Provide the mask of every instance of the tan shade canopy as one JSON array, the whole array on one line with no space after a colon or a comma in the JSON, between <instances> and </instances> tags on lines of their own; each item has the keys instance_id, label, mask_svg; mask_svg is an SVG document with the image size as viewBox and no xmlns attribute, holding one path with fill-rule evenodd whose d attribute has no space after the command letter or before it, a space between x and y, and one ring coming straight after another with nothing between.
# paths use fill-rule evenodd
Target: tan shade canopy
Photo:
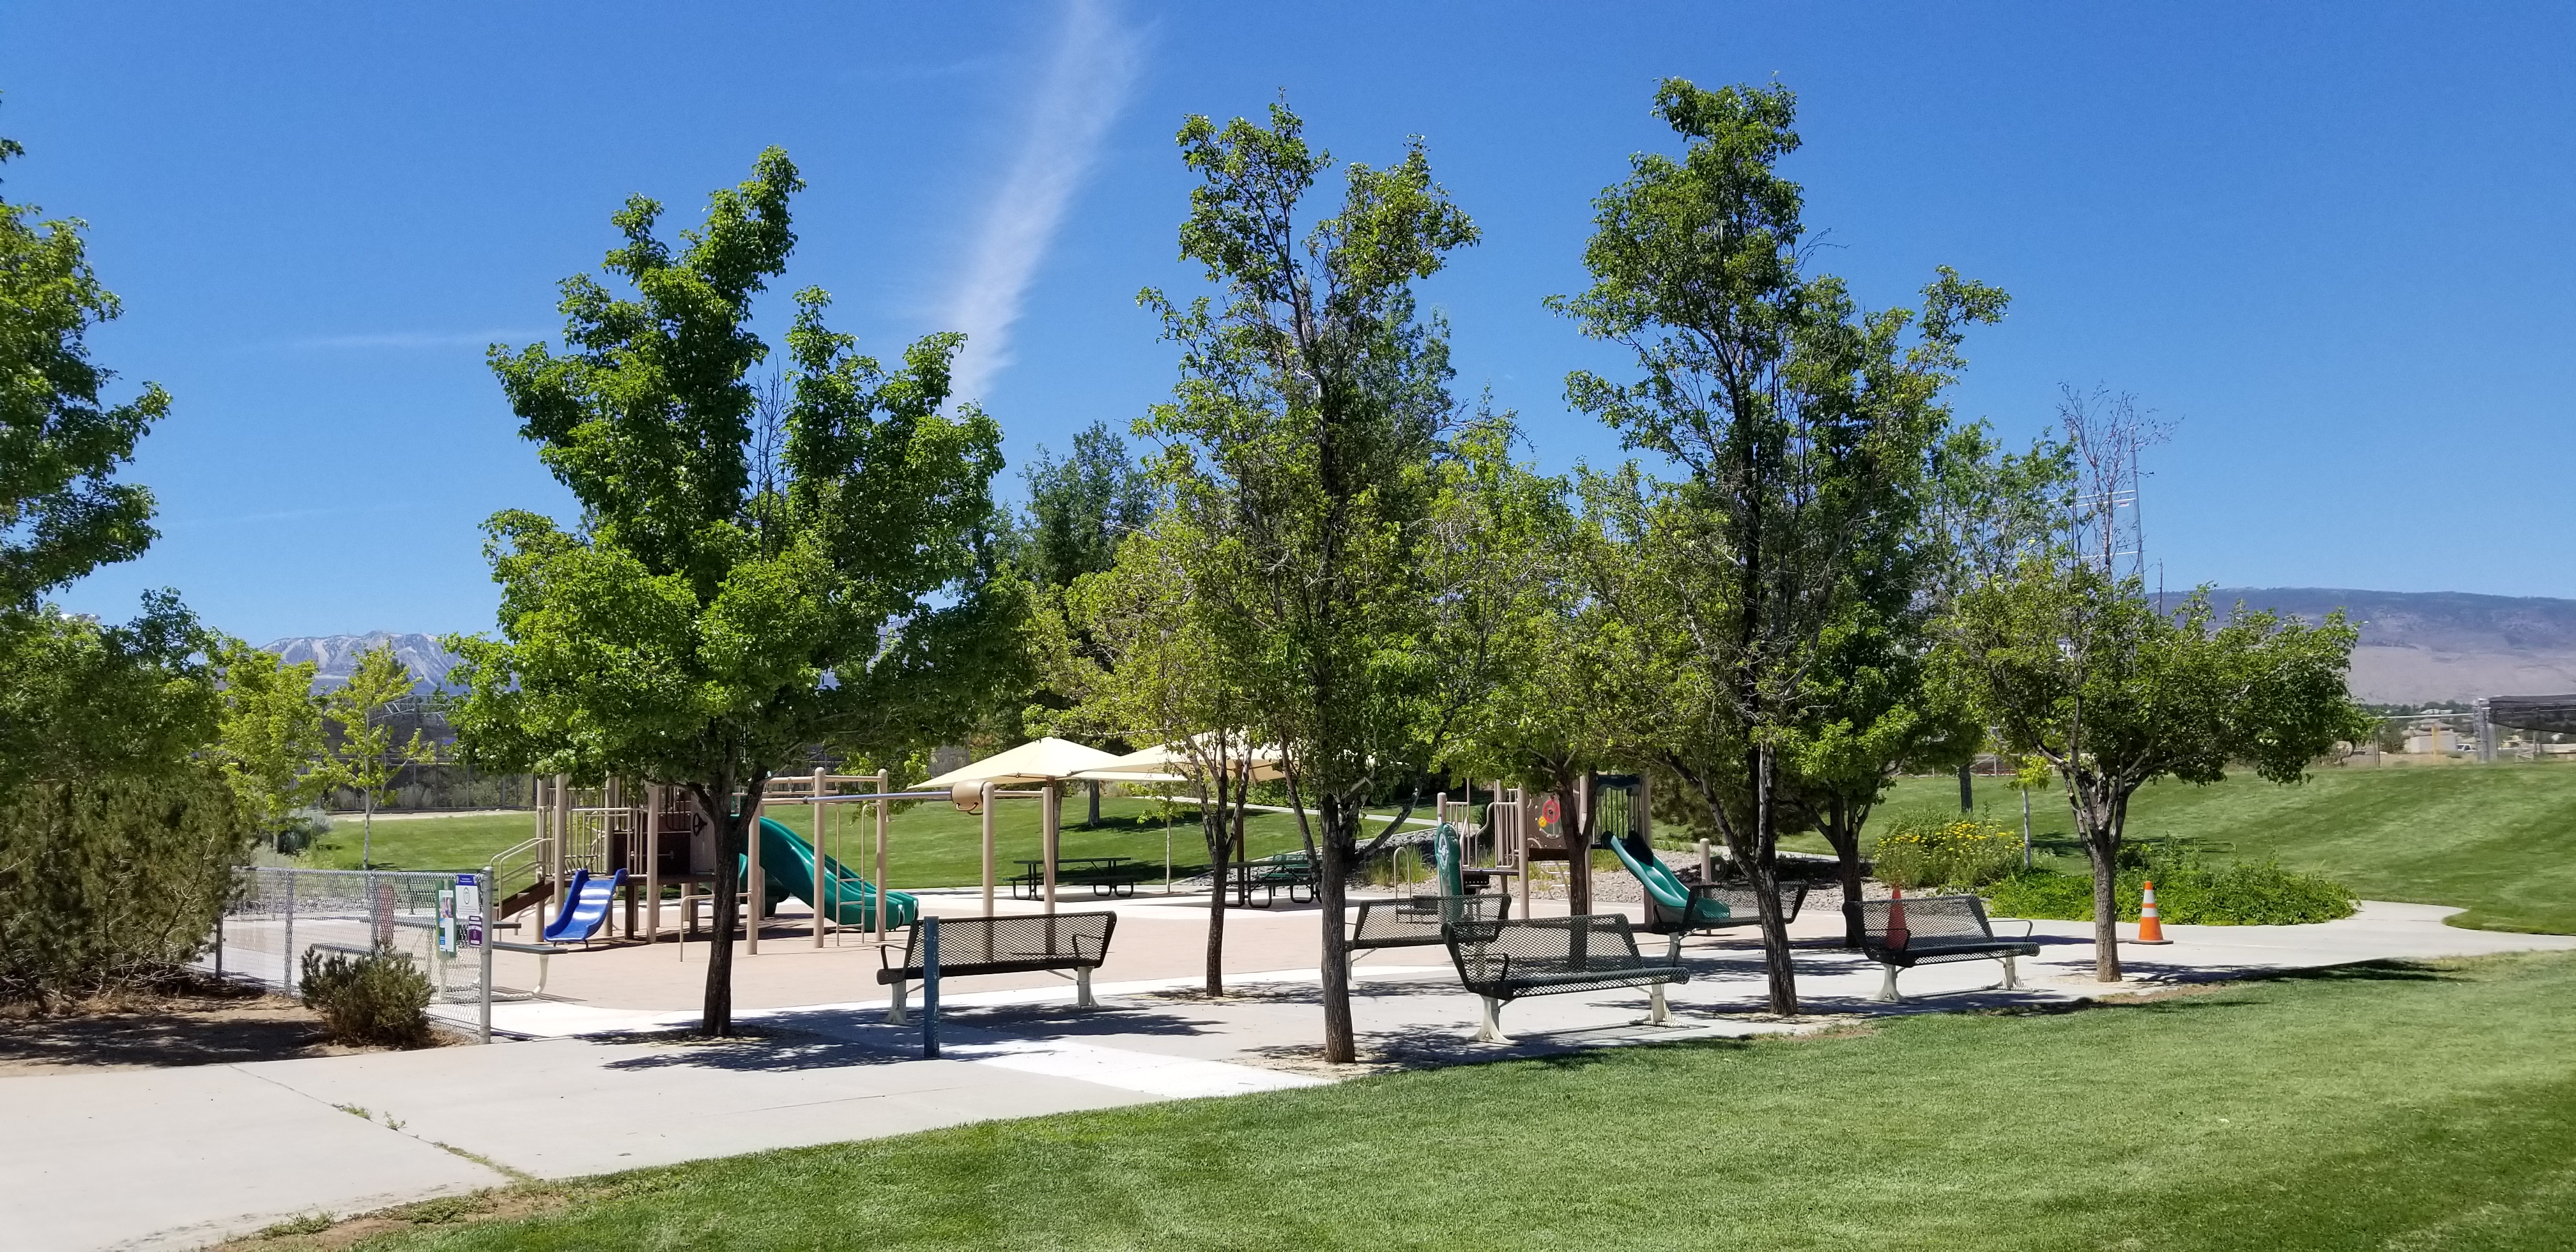
<instances>
[{"instance_id":1,"label":"tan shade canopy","mask_svg":"<svg viewBox=\"0 0 2576 1252\"><path fill-rule=\"evenodd\" d=\"M1070 778L1083 771L1109 765L1118 759L1106 752L1052 736L1026 743L915 785L917 790L941 790L959 783L991 781L1003 785L1045 782Z\"/></svg>"},{"instance_id":2,"label":"tan shade canopy","mask_svg":"<svg viewBox=\"0 0 2576 1252\"><path fill-rule=\"evenodd\" d=\"M1106 781L1144 781L1117 775L1157 775L1164 779L1176 779L1196 774L1199 767L1192 758L1189 746L1217 732L1203 732L1188 741L1160 744L1113 758L1082 772L1078 777ZM1283 778L1282 754L1276 746L1252 746L1229 754L1234 760L1249 760L1256 782Z\"/></svg>"}]
</instances>

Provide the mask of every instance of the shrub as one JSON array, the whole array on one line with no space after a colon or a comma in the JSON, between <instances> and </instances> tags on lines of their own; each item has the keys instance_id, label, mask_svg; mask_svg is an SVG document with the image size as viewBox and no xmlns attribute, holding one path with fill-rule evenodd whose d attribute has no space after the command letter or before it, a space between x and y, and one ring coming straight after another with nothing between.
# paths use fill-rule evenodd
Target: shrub
<instances>
[{"instance_id":1,"label":"shrub","mask_svg":"<svg viewBox=\"0 0 2576 1252\"><path fill-rule=\"evenodd\" d=\"M1877 841L1872 851L1873 872L1880 881L1902 888L1976 888L2002 879L2015 871L2021 856L2020 836L2004 827L1986 822L1966 819L1940 824L1901 820Z\"/></svg>"},{"instance_id":2,"label":"shrub","mask_svg":"<svg viewBox=\"0 0 2576 1252\"><path fill-rule=\"evenodd\" d=\"M152 775L33 782L0 793L0 999L46 1001L151 985L172 977L201 952L235 884L233 867L246 851L256 828L222 777L202 761L183 761Z\"/></svg>"},{"instance_id":3,"label":"shrub","mask_svg":"<svg viewBox=\"0 0 2576 1252\"><path fill-rule=\"evenodd\" d=\"M2140 915L2144 882L2157 883L2160 918L2170 923L2198 925L2283 925L2316 923L2350 916L2355 908L2350 890L2323 876L2288 870L2272 861L2238 862L2212 868L2193 853L2149 852L2142 867L2121 869L2113 887L2121 920L2135 921ZM1985 892L1991 911L1998 915L2042 919L2092 921L2093 885L2090 875L2071 875L2040 868L2012 874Z\"/></svg>"},{"instance_id":4,"label":"shrub","mask_svg":"<svg viewBox=\"0 0 2576 1252\"><path fill-rule=\"evenodd\" d=\"M310 949L303 956L301 990L304 1005L320 1014L331 1041L349 1044L420 1047L431 1041L426 1009L434 990L426 976L401 955L382 949L363 957Z\"/></svg>"}]
</instances>

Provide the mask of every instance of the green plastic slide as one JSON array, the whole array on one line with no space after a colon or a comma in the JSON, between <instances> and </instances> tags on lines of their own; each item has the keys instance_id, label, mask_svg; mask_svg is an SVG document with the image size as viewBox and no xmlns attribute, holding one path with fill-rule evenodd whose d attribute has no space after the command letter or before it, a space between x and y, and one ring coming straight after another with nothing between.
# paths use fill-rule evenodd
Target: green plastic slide
<instances>
[{"instance_id":1,"label":"green plastic slide","mask_svg":"<svg viewBox=\"0 0 2576 1252\"><path fill-rule=\"evenodd\" d=\"M881 894L886 902L888 929L909 926L918 918L918 903L912 895L896 891L882 892L873 884L827 856L823 858L823 912L840 926L875 927L874 908ZM766 881L768 902L772 907L791 897L814 904L808 897L813 890L815 850L805 839L773 819L761 818L759 828L762 869ZM743 873L748 874L748 858L744 858Z\"/></svg>"}]
</instances>

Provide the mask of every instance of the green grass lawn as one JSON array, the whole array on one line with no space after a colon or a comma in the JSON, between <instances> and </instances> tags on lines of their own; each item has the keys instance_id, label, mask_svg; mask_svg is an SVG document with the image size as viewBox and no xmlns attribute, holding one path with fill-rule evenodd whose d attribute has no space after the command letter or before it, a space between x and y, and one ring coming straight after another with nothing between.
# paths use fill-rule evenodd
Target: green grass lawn
<instances>
[{"instance_id":1,"label":"green grass lawn","mask_svg":"<svg viewBox=\"0 0 2576 1252\"><path fill-rule=\"evenodd\" d=\"M2248 859L2276 858L2287 867L2327 874L2367 898L2459 905L2470 909L2454 923L2488 929L2576 933L2576 766L2559 763L2409 768L2318 770L2301 786L2280 787L2241 771L2208 788L2168 781L2147 785L2134 800L2127 831L2141 838L2180 836L2233 845L2231 856ZM1941 818L1958 813L1956 781L1947 777L1904 779L1870 823L1877 829L1907 812ZM1980 778L1975 792L1983 815L2018 830L2021 798L2004 780ZM2073 828L2061 793L2033 792L2032 813L2035 838L2069 839ZM1783 843L1801 850L1828 851L1822 840L1809 834ZM2061 867L2084 873L2081 858L2068 857Z\"/></svg>"},{"instance_id":2,"label":"green grass lawn","mask_svg":"<svg viewBox=\"0 0 2576 1252\"><path fill-rule=\"evenodd\" d=\"M2042 1013L1914 1015L1834 1038L1626 1049L1388 1076L1324 1088L987 1124L863 1143L768 1153L523 1189L474 1203L434 1201L361 1247L395 1250L952 1248L1749 1249L2566 1249L2576 1218L2576 1045L2576 958L2551 953L2429 965L2344 968L2127 1005ZM534 1216L477 1222L465 1211L498 1200Z\"/></svg>"},{"instance_id":3,"label":"green grass lawn","mask_svg":"<svg viewBox=\"0 0 2576 1252\"><path fill-rule=\"evenodd\" d=\"M380 867L437 870L479 868L498 852L533 836L533 818L525 813L381 820L375 826L373 863ZM894 888L971 885L980 881L980 818L943 803L923 803L895 815L888 842L890 883ZM1060 855L1066 857L1126 856L1160 866L1165 856L1164 824L1154 801L1105 798L1101 827L1085 828L1086 805L1079 795L1066 799ZM1041 855L1036 802L1005 799L997 810L997 871L1003 879L1022 871L1016 860ZM862 814L863 806L840 806L826 831L825 851L872 877L872 821ZM1246 843L1252 855L1261 856L1304 846L1292 815L1259 813L1246 822ZM314 848L314 863L333 868L355 868L360 860L359 822L344 816ZM1171 828L1171 853L1179 875L1203 871L1207 860L1194 813L1185 812ZM813 818L809 805L776 805L767 810L770 816L811 839Z\"/></svg>"}]
</instances>

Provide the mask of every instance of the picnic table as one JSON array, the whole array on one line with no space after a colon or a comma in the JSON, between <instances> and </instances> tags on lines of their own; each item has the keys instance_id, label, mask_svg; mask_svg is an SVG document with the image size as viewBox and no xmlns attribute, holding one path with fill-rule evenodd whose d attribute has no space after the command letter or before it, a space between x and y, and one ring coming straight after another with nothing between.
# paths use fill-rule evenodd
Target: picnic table
<instances>
[{"instance_id":1,"label":"picnic table","mask_svg":"<svg viewBox=\"0 0 2576 1252\"><path fill-rule=\"evenodd\" d=\"M1265 896L1262 908L1275 904L1278 891L1287 890L1291 904L1314 901L1320 878L1317 869L1301 849L1243 862L1230 867L1240 907L1252 907L1250 897L1255 888L1263 889ZM1305 894L1305 901L1298 899L1301 889Z\"/></svg>"},{"instance_id":2,"label":"picnic table","mask_svg":"<svg viewBox=\"0 0 2576 1252\"><path fill-rule=\"evenodd\" d=\"M1154 876L1154 866L1121 856L1058 859L1056 879L1058 886L1087 885L1094 896L1114 897L1132 895L1137 884ZM1044 891L1044 859L1018 859L1025 872L1010 878L1009 882L1014 898L1041 899Z\"/></svg>"}]
</instances>

